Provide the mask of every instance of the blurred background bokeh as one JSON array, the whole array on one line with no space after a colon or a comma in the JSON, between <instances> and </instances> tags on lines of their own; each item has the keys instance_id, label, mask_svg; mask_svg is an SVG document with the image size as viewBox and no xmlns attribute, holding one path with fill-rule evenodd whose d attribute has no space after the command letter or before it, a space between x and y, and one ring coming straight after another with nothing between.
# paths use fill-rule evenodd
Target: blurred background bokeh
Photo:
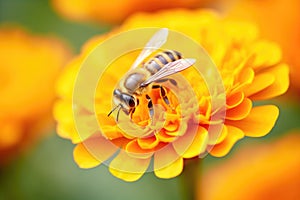
<instances>
[{"instance_id":1,"label":"blurred background bokeh","mask_svg":"<svg viewBox=\"0 0 300 200\"><path fill-rule=\"evenodd\" d=\"M137 182L127 183L113 177L104 165L88 170L79 169L72 158L73 145L69 141L59 138L55 132L55 124L52 118L51 106L54 99L55 81L60 71L68 60L79 53L82 46L92 36L107 32L115 27L133 12L141 11L152 12L156 10L177 7L193 8L200 7L208 7L215 9L225 17L252 20L258 24L264 37L279 43L283 50L284 60L291 65L291 87L287 94L271 101L280 108L280 116L272 132L263 138L247 138L237 143L229 154L223 158L205 157L202 161L197 189L198 199L242 199L252 193L251 199L265 199L269 197L275 199L300 199L300 192L296 190L299 180L299 148L294 142L299 140L300 131L290 131L300 129L299 79L297 72L300 67L300 59L298 51L300 44L300 4L298 0L266 0L216 1L212 0L164 1L146 1L142 3L138 0L114 1L91 0L87 1L48 0L0 0L0 157L0 199L124 199L157 199L186 199L181 177L165 180L156 178L152 173L147 173ZM276 189L284 186L289 189ZM280 172L274 176L274 171ZM252 180L269 180L267 181L256 181ZM261 188L265 188L261 193Z\"/></svg>"}]
</instances>

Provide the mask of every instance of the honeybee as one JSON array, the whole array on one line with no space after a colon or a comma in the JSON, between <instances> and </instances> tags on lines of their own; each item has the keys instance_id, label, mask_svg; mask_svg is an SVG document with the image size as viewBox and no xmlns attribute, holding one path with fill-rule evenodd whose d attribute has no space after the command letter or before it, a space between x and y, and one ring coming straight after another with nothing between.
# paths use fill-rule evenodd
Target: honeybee
<instances>
[{"instance_id":1,"label":"honeybee","mask_svg":"<svg viewBox=\"0 0 300 200\"><path fill-rule=\"evenodd\" d=\"M175 85L177 84L175 80L167 78L171 75L179 72L192 66L197 61L194 59L183 59L181 54L177 51L171 50L164 51L157 54L144 63L144 60L163 45L167 41L168 33L168 28L162 28L153 35L135 61L128 72L113 91L113 100L115 107L108 113L108 117L117 109L117 121L118 121L120 110L131 117L139 103L139 97L141 97L144 93L148 101L149 114L152 119L154 113L152 100L147 93L150 90L154 88L159 88L161 97L168 106L170 103L166 94L165 88L159 84L165 81L169 81Z\"/></svg>"}]
</instances>

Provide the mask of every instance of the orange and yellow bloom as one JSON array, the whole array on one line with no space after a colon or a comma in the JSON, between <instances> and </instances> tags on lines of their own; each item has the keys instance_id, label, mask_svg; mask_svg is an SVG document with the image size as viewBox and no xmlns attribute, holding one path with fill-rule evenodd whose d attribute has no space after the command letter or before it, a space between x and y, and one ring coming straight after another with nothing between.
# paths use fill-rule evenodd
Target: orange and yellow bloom
<instances>
[{"instance_id":1,"label":"orange and yellow bloom","mask_svg":"<svg viewBox=\"0 0 300 200\"><path fill-rule=\"evenodd\" d=\"M290 200L299 198L300 196L299 186L300 182L300 175L299 171L300 165L300 146L299 148L300 136L299 131L294 131L283 136L278 140L270 142L269 141L264 144L254 144L242 148L224 163L220 165L211 168L205 172L199 181L198 199L212 199L216 200L227 199L240 199L251 200L255 199L259 200L268 199L272 199L276 200L285 199Z\"/></svg>"},{"instance_id":2,"label":"orange and yellow bloom","mask_svg":"<svg viewBox=\"0 0 300 200\"><path fill-rule=\"evenodd\" d=\"M154 12L158 10L170 8L196 8L202 5L207 4L211 0L173 0L172 2L168 1L152 0L146 0L142 1L138 0L115 0L111 1L95 0L78 0L74 1L64 0L52 0L52 4L54 9L63 16L69 19L80 21L94 21L98 22L119 23L123 21L127 17L132 14L138 12Z\"/></svg>"},{"instance_id":3,"label":"orange and yellow bloom","mask_svg":"<svg viewBox=\"0 0 300 200\"><path fill-rule=\"evenodd\" d=\"M275 0L271 1L267 0L258 1L254 0L243 0L241 1L237 1L236 4L225 14L229 16L228 17L233 19L236 18L253 21L257 24L261 31L261 35L264 37L269 38L279 44L283 51L283 60L289 64L290 68L291 85L295 88L300 89L300 81L298 76L300 67L300 59L298 51L300 44L300 1L296 0Z\"/></svg>"},{"instance_id":4,"label":"orange and yellow bloom","mask_svg":"<svg viewBox=\"0 0 300 200\"><path fill-rule=\"evenodd\" d=\"M113 175L126 181L134 181L140 178L145 172L153 158L154 172L159 178L171 178L180 174L183 168L184 160L198 156L208 151L211 155L219 157L226 155L237 141L245 136L252 137L260 137L266 135L273 128L279 113L278 108L273 105L253 106L253 100L266 100L282 94L287 90L289 84L288 73L288 66L281 62L281 51L277 44L260 38L258 28L250 23L223 19L212 11L202 10L191 11L185 10L172 10L149 14L137 14L129 18L120 28L116 30L111 34L140 27L165 27L183 33L205 48L216 65L221 75L225 89L226 97L226 115L221 135L216 139L215 134L208 131L209 127L223 122L211 120L218 108L212 109L211 96L202 78L191 68L181 73L190 84L195 92L198 106L197 110L189 107L183 108L171 91L167 91L169 98L175 109L169 110L160 99L158 91L154 90L150 92L152 99L166 109L166 122L161 130L150 137L145 138L135 137L122 131L113 119L106 116L111 109L111 98L113 90L117 82L122 78L134 59L134 55L124 56L116 60L105 73L99 84L105 83L105 88L98 88L96 92L95 104L96 112L103 135L96 134L83 138L77 133L72 108L72 93L78 71L85 58L95 46L110 36L109 34L93 38L84 47L81 55L73 60L69 65L58 83L58 93L61 99L57 101L54 112L55 117L58 122L57 130L59 135L70 140L77 145L74 150L74 159L81 168L89 168L97 166L112 157L110 164L110 171ZM145 102L141 102L141 106L133 117L134 122L141 125L148 125L148 114ZM120 153L115 155L117 148L111 148L105 145L107 140L116 147L123 149ZM197 131L195 135L191 136L190 129L196 123ZM87 145L89 144L99 150L91 154ZM192 142L186 147L189 138L193 137ZM141 157L136 153L143 153Z\"/></svg>"},{"instance_id":5,"label":"orange and yellow bloom","mask_svg":"<svg viewBox=\"0 0 300 200\"><path fill-rule=\"evenodd\" d=\"M13 154L17 153L37 138L40 131L49 126L51 118L51 108L55 96L54 87L54 83L57 75L60 69L70 57L70 52L62 42L54 38L47 37L33 36L22 29L14 27L0 27L0 57L1 61L0 68L0 150L0 163L5 162L9 160Z\"/></svg>"}]
</instances>

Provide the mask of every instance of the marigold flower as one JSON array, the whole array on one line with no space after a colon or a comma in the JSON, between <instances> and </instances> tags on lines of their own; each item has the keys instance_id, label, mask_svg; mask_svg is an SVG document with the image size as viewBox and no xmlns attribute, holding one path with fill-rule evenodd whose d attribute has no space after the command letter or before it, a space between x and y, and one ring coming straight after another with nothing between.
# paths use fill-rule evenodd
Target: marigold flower
<instances>
[{"instance_id":1,"label":"marigold flower","mask_svg":"<svg viewBox=\"0 0 300 200\"><path fill-rule=\"evenodd\" d=\"M42 130L49 126L51 117L51 108L55 96L54 85L55 79L60 69L70 57L70 53L62 42L54 38L47 37L33 36L21 28L11 27L0 27L0 57L1 61L0 68L0 150L0 163L8 161L12 155L22 150L26 146L34 141L38 137Z\"/></svg>"},{"instance_id":2,"label":"marigold flower","mask_svg":"<svg viewBox=\"0 0 300 200\"><path fill-rule=\"evenodd\" d=\"M161 130L156 134L145 139L127 134L120 129L113 118L107 118L107 114L111 109L111 96L116 84L124 75L137 55L121 56L103 75L99 84L103 86L96 91L95 105L98 121L105 137L98 134L83 136L77 133L72 113L72 91L74 87L76 75L85 57L97 44L105 39L107 35L94 38L84 46L82 54L71 62L58 83L58 93L61 98L55 106L54 114L58 124L57 130L59 135L72 140L77 145L74 151L74 159L81 168L89 168L97 166L113 156L119 146L123 151L112 158L110 165L110 171L114 176L127 181L134 181L140 178L149 166L152 157L154 161L154 173L161 178L173 178L182 172L184 159L195 157L208 151L211 155L219 157L226 155L237 141L245 136L254 137L260 137L266 135L273 127L280 112L275 105L253 106L253 100L266 100L282 94L287 90L289 82L288 77L288 66L280 62L281 58L281 50L275 43L260 39L257 28L253 24L222 19L212 11L200 10L195 11L179 10L172 10L151 14L138 14L131 17L117 30L111 33L135 28L155 26L160 27L166 27L186 34L204 47L215 62L222 77L226 93L226 118L221 134L217 139L215 133L210 133L207 128L223 122L211 120L218 108L212 109L211 96L201 77L191 68L186 70L181 73L191 85L196 95L199 108L197 110L182 108L170 90L168 94L171 102L175 109L170 111L167 106L166 122ZM133 119L137 124L144 125L148 123L149 115L145 108L147 106L145 102L141 102L141 107L136 110L138 114L133 115ZM150 93L152 100L164 107L157 91L153 89ZM190 145L185 142L191 138L190 129L193 124L197 124L198 129ZM86 126L91 133L96 130L86 116ZM114 144L116 148L110 148L106 140ZM87 146L93 146L95 152L91 153ZM118 66L127 66L122 69Z\"/></svg>"},{"instance_id":3,"label":"marigold flower","mask_svg":"<svg viewBox=\"0 0 300 200\"><path fill-rule=\"evenodd\" d=\"M227 11L226 15L230 18L237 18L256 22L261 31L261 35L274 41L278 43L281 47L283 51L283 57L284 61L288 63L290 67L291 85L299 90L300 88L300 80L298 74L300 67L300 60L298 51L300 42L300 1L296 0L291 0L287 1L283 0L275 0L271 1L265 0L260 1L252 0L242 0L237 2L232 8Z\"/></svg>"},{"instance_id":4,"label":"marigold flower","mask_svg":"<svg viewBox=\"0 0 300 200\"><path fill-rule=\"evenodd\" d=\"M93 21L113 23L119 23L123 21L128 16L133 13L144 11L149 12L153 12L161 9L174 8L195 8L208 3L211 0L173 0L172 2L168 1L152 0L146 0L142 1L138 0L127 0L123 1L117 0L112 1L94 0L90 0L86 1L82 0L71 1L67 0L52 0L52 4L54 9L63 16L70 19L77 21Z\"/></svg>"},{"instance_id":5,"label":"marigold flower","mask_svg":"<svg viewBox=\"0 0 300 200\"><path fill-rule=\"evenodd\" d=\"M298 199L300 196L299 188L300 180L300 175L299 171L300 165L300 146L299 148L300 136L299 131L295 131L287 134L278 140L258 145L258 144L241 148L236 154L224 163L220 165L211 168L205 172L199 181L198 199L213 199L217 200L222 199L242 199L249 200L256 199L260 200L267 199L272 199L276 200L283 199Z\"/></svg>"}]
</instances>

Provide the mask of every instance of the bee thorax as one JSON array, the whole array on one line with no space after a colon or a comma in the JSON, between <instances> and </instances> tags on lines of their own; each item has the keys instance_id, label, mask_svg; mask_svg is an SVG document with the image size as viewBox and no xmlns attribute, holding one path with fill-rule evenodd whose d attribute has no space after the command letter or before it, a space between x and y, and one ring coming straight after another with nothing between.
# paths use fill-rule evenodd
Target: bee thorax
<instances>
[{"instance_id":1,"label":"bee thorax","mask_svg":"<svg viewBox=\"0 0 300 200\"><path fill-rule=\"evenodd\" d=\"M124 86L130 93L134 93L139 88L141 83L145 81L146 75L142 73L134 73L129 75L128 75L124 82Z\"/></svg>"}]
</instances>

